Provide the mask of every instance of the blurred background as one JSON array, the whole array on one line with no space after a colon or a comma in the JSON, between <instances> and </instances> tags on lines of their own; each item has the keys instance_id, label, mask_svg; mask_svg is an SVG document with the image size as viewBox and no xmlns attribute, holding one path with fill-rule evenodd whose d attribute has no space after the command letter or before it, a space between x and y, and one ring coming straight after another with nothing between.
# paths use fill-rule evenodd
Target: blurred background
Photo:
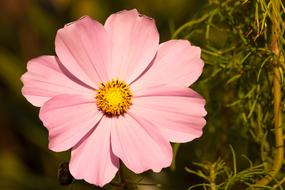
<instances>
[{"instance_id":1,"label":"blurred background","mask_svg":"<svg viewBox=\"0 0 285 190\"><path fill-rule=\"evenodd\" d=\"M258 164L262 161L270 161L270 147L275 143L271 133L263 132L271 127L273 118L271 110L272 103L270 79L260 87L257 83L268 80L260 76L272 68L263 64L263 59L270 56L267 51L256 53L254 48L265 47L267 39L255 40L264 33L254 29L254 23L247 14L253 13L256 7L247 1L191 0L115 0L0 0L0 190L25 190L98 189L81 181L77 181L68 186L61 186L57 178L59 165L63 162L69 160L69 152L57 153L48 150L47 146L48 134L38 117L38 109L29 104L21 94L21 86L20 77L26 70L26 64L29 59L42 55L54 55L54 41L57 30L67 23L75 20L86 14L103 23L109 15L120 10L136 8L141 13L154 18L161 36L161 42L177 37L189 39L193 43L203 48L203 57L206 63L205 70L200 81L192 87L205 97L207 101L207 125L201 138L186 144L174 145L175 155L175 161L171 167L164 170L158 174L147 172L140 176L135 176L129 171L130 178L148 183L161 184L161 187L139 185L140 190L184 190L193 185L207 181L207 179L195 174L189 168L208 174L209 168L214 163L219 166L216 170L227 168L228 176L232 175L232 169L237 167L239 171L246 169L251 164ZM177 33L177 29L193 18L198 22L188 26L196 27L195 32L187 31ZM245 187L238 183L233 185L233 189L244 189ZM260 143L266 151L260 155ZM221 181L230 177L222 177L216 180ZM251 173L248 178L254 177L255 173ZM256 81L256 77L261 80L252 83L248 81ZM254 172L261 174L263 169ZM211 13L218 15L216 19ZM267 92L260 96L263 90Z\"/></svg>"}]
</instances>

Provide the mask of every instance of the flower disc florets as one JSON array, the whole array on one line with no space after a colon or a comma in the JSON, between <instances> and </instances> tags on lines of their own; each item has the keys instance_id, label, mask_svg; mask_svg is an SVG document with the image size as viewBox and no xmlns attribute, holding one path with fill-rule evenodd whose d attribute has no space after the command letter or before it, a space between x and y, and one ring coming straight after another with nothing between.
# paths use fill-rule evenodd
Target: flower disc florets
<instances>
[{"instance_id":1,"label":"flower disc florets","mask_svg":"<svg viewBox=\"0 0 285 190\"><path fill-rule=\"evenodd\" d=\"M123 81L117 80L118 79L113 79L112 81L104 83L102 83L97 91L96 100L97 105L99 109L109 116L118 116L126 112L130 106L131 104L132 94L129 86Z\"/></svg>"}]
</instances>

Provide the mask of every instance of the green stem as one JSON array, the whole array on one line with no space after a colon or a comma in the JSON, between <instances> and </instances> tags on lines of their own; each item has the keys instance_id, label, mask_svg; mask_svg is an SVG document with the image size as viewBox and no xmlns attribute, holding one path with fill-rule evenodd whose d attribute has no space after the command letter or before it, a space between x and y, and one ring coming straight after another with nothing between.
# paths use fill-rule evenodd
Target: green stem
<instances>
[{"instance_id":1,"label":"green stem","mask_svg":"<svg viewBox=\"0 0 285 190\"><path fill-rule=\"evenodd\" d=\"M279 172L282 165L284 154L283 130L281 126L282 124L281 98L282 93L281 90L281 81L280 64L273 62L274 66L273 73L274 73L273 80L273 85L274 107L274 122L275 142L275 146L276 150L273 162L271 169L267 175L261 179L256 182L256 186L265 186L271 182L276 176ZM271 19L272 25L272 36L271 47L272 51L280 61L281 54L280 56L279 41L281 35L280 22L280 6L282 2L279 0L271 0L272 6L272 15Z\"/></svg>"},{"instance_id":2,"label":"green stem","mask_svg":"<svg viewBox=\"0 0 285 190\"><path fill-rule=\"evenodd\" d=\"M131 188L129 183L127 181L125 177L124 168L124 166L122 162L120 160L120 166L119 170L120 182L122 190L132 190L132 188Z\"/></svg>"},{"instance_id":3,"label":"green stem","mask_svg":"<svg viewBox=\"0 0 285 190\"><path fill-rule=\"evenodd\" d=\"M283 183L285 183L285 177L283 177L277 184L273 186L273 189L277 189L277 188L282 186Z\"/></svg>"},{"instance_id":4,"label":"green stem","mask_svg":"<svg viewBox=\"0 0 285 190\"><path fill-rule=\"evenodd\" d=\"M190 28L196 24L198 24L205 21L209 16L216 14L218 10L216 8L214 11L210 12L210 13L205 15L198 19L193 21L190 21L186 23L180 27L173 33L172 38L173 39L177 38L177 37L184 29L189 28Z\"/></svg>"},{"instance_id":5,"label":"green stem","mask_svg":"<svg viewBox=\"0 0 285 190\"><path fill-rule=\"evenodd\" d=\"M210 170L210 181L209 179L210 183L210 189L213 190L217 190L217 186L215 180L216 182L216 163L212 164L211 163Z\"/></svg>"}]
</instances>

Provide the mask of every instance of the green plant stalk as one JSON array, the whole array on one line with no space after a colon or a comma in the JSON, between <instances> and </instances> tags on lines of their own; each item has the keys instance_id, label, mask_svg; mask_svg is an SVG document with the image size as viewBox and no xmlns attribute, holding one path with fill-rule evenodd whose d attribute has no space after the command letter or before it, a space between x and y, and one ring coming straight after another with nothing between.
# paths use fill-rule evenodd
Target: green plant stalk
<instances>
[{"instance_id":1,"label":"green plant stalk","mask_svg":"<svg viewBox=\"0 0 285 190\"><path fill-rule=\"evenodd\" d=\"M278 183L273 186L273 189L276 189L282 185L285 181L285 177L282 178L284 179L281 179Z\"/></svg>"},{"instance_id":2,"label":"green plant stalk","mask_svg":"<svg viewBox=\"0 0 285 190\"><path fill-rule=\"evenodd\" d=\"M119 171L120 178L122 190L128 190L128 186L126 184L126 180L124 174L123 168L121 167L120 166Z\"/></svg>"},{"instance_id":3,"label":"green plant stalk","mask_svg":"<svg viewBox=\"0 0 285 190\"><path fill-rule=\"evenodd\" d=\"M217 190L217 186L215 182L216 180L216 163L215 163L211 165L210 168L210 177L209 175L210 179L209 177L210 185L210 189L213 190Z\"/></svg>"},{"instance_id":4,"label":"green plant stalk","mask_svg":"<svg viewBox=\"0 0 285 190\"><path fill-rule=\"evenodd\" d=\"M273 74L274 72L273 81L273 85L274 107L274 122L275 142L276 150L273 163L271 169L267 175L261 179L256 182L256 186L265 186L271 182L276 176L279 172L282 165L284 154L283 130L281 126L282 124L281 98L282 94L281 89L281 80L280 65L274 61L274 65ZM281 58L280 53L279 44L278 40L279 40L281 35L280 22L280 10L281 0L271 0L272 6L272 13L271 17L272 27L272 36L271 47L272 51L279 60Z\"/></svg>"},{"instance_id":5,"label":"green plant stalk","mask_svg":"<svg viewBox=\"0 0 285 190\"><path fill-rule=\"evenodd\" d=\"M190 21L186 23L180 27L173 33L172 38L173 39L177 38L177 37L183 30L187 28L191 28L196 24L198 24L205 21L206 19L212 15L216 14L219 11L216 9L214 10L208 14L207 14L196 20L192 21Z\"/></svg>"},{"instance_id":6,"label":"green plant stalk","mask_svg":"<svg viewBox=\"0 0 285 190\"><path fill-rule=\"evenodd\" d=\"M131 190L133 189L127 181L125 177L125 175L124 168L125 170L123 163L120 161L119 175L120 179L121 190Z\"/></svg>"}]
</instances>

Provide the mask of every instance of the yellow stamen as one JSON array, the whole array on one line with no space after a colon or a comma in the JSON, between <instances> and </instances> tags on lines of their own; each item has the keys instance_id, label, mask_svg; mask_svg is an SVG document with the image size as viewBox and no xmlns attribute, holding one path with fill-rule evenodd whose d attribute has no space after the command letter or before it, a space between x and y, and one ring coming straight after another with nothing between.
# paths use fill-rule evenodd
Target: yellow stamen
<instances>
[{"instance_id":1,"label":"yellow stamen","mask_svg":"<svg viewBox=\"0 0 285 190\"><path fill-rule=\"evenodd\" d=\"M97 107L107 115L110 116L118 116L126 112L132 103L131 101L132 97L132 93L129 86L123 81L117 80L118 79L113 79L112 81L104 83L102 83L97 91L96 99Z\"/></svg>"}]
</instances>

